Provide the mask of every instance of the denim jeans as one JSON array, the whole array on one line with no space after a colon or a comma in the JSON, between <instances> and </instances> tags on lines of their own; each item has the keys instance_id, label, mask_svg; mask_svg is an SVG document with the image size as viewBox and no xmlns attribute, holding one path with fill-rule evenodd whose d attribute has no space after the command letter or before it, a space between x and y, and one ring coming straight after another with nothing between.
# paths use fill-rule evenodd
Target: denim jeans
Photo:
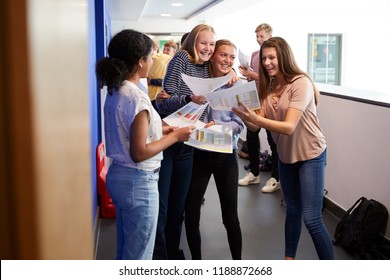
<instances>
[{"instance_id":1,"label":"denim jeans","mask_svg":"<svg viewBox=\"0 0 390 280\"><path fill-rule=\"evenodd\" d=\"M116 211L116 224L117 238L116 259L143 260L148 260L152 259L157 224L158 210L158 201L159 197L158 192L158 172L144 171L126 167L116 164L112 164L109 169L106 178L107 189L114 203Z\"/></svg>"},{"instance_id":2,"label":"denim jeans","mask_svg":"<svg viewBox=\"0 0 390 280\"><path fill-rule=\"evenodd\" d=\"M283 192L286 205L285 236L285 256L295 258L301 232L302 220L302 216L305 225L309 232L314 243L319 259L333 259L333 245L329 234L323 222L322 217L324 183L326 160L326 149L319 157L310 160L298 162L291 164L286 164L279 161L279 172L281 185Z\"/></svg>"},{"instance_id":3,"label":"denim jeans","mask_svg":"<svg viewBox=\"0 0 390 280\"><path fill-rule=\"evenodd\" d=\"M190 183L192 171L193 148L181 142L179 142L166 149L163 154L164 158L161 163L160 176L158 184L159 194L159 208L157 232L153 259L181 259L179 248L184 214L185 202Z\"/></svg>"}]
</instances>

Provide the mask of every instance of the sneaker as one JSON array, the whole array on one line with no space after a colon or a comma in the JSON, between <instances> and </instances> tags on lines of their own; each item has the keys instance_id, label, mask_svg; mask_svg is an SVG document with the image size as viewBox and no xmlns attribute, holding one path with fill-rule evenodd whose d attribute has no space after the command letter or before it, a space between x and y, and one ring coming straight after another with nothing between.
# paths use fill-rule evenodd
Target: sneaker
<instances>
[{"instance_id":1,"label":"sneaker","mask_svg":"<svg viewBox=\"0 0 390 280\"><path fill-rule=\"evenodd\" d=\"M279 183L275 178L271 177L265 184L266 185L262 188L262 192L266 193L270 193L280 189Z\"/></svg>"},{"instance_id":2,"label":"sneaker","mask_svg":"<svg viewBox=\"0 0 390 280\"><path fill-rule=\"evenodd\" d=\"M260 176L255 176L250 172L249 172L241 179L238 182L239 185L244 185L244 186L252 184L259 184L260 182Z\"/></svg>"}]
</instances>

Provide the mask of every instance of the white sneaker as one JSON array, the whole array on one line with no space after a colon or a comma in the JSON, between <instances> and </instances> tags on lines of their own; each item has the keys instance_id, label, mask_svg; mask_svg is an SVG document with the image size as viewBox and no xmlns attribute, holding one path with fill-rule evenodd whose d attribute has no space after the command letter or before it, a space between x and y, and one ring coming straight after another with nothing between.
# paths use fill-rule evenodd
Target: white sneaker
<instances>
[{"instance_id":1,"label":"white sneaker","mask_svg":"<svg viewBox=\"0 0 390 280\"><path fill-rule=\"evenodd\" d=\"M262 192L266 193L270 193L280 189L279 183L275 178L271 177L265 184L266 185L262 188Z\"/></svg>"},{"instance_id":2,"label":"white sneaker","mask_svg":"<svg viewBox=\"0 0 390 280\"><path fill-rule=\"evenodd\" d=\"M250 172L249 172L241 179L238 182L239 185L243 185L245 186L251 184L259 184L260 182L260 176L255 176Z\"/></svg>"}]
</instances>

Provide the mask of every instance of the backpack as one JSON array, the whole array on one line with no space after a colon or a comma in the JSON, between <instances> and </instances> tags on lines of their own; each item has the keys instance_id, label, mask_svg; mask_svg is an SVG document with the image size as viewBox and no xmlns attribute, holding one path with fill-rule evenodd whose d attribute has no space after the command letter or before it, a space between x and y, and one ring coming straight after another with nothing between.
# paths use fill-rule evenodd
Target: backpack
<instances>
[{"instance_id":1,"label":"backpack","mask_svg":"<svg viewBox=\"0 0 390 280\"><path fill-rule=\"evenodd\" d=\"M372 252L376 246L378 246L382 243L383 235L385 234L388 220L388 211L386 207L378 201L364 197L360 197L354 204L345 214L338 224L334 234L335 240L332 242L336 245L340 244L348 252L353 255L358 256L362 259L373 259Z\"/></svg>"},{"instance_id":2,"label":"backpack","mask_svg":"<svg viewBox=\"0 0 390 280\"><path fill-rule=\"evenodd\" d=\"M263 151L265 152L260 152L259 155L259 170L262 171L271 171L272 169L272 157L268 152L268 150Z\"/></svg>"},{"instance_id":3,"label":"backpack","mask_svg":"<svg viewBox=\"0 0 390 280\"><path fill-rule=\"evenodd\" d=\"M259 171L271 171L272 169L272 157L268 152L268 150L263 151L265 152L259 152ZM250 164L248 164L244 166L245 171L246 170L250 170Z\"/></svg>"}]
</instances>

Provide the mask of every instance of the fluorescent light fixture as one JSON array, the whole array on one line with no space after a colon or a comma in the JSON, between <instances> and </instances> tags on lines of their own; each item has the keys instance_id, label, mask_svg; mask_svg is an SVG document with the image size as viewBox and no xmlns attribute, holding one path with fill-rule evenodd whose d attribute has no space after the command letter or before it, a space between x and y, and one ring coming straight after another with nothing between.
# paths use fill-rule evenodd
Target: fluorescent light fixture
<instances>
[{"instance_id":1,"label":"fluorescent light fixture","mask_svg":"<svg viewBox=\"0 0 390 280\"><path fill-rule=\"evenodd\" d=\"M176 3L171 3L171 6L174 7L180 7L184 5L185 4L181 3L175 2Z\"/></svg>"},{"instance_id":2,"label":"fluorescent light fixture","mask_svg":"<svg viewBox=\"0 0 390 280\"><path fill-rule=\"evenodd\" d=\"M164 17L168 17L172 15L169 13L161 13L160 16Z\"/></svg>"}]
</instances>

